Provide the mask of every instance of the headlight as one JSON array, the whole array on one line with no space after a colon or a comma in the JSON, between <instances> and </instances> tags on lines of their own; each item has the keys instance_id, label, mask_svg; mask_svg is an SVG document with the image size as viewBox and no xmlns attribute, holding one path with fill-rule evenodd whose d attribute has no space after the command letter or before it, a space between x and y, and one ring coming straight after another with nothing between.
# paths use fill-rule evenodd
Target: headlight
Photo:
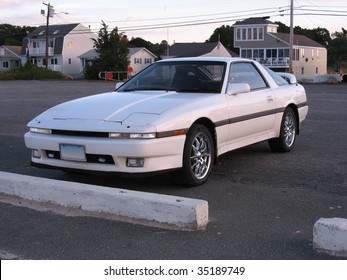
<instances>
[{"instance_id":1,"label":"headlight","mask_svg":"<svg viewBox=\"0 0 347 280\"><path fill-rule=\"evenodd\" d=\"M109 133L109 138L113 138L120 139L124 138L129 139L152 139L156 138L156 133Z\"/></svg>"},{"instance_id":2,"label":"headlight","mask_svg":"<svg viewBox=\"0 0 347 280\"><path fill-rule=\"evenodd\" d=\"M52 134L52 130L51 129L39 128L34 127L30 127L30 132L44 134Z\"/></svg>"}]
</instances>

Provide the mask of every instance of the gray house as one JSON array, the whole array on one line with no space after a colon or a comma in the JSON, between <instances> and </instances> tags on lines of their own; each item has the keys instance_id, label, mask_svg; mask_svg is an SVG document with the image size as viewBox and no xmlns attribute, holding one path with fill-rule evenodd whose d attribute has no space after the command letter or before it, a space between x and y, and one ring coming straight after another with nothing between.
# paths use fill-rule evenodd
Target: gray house
<instances>
[{"instance_id":1,"label":"gray house","mask_svg":"<svg viewBox=\"0 0 347 280\"><path fill-rule=\"evenodd\" d=\"M163 54L163 58L186 57L198 57L203 56L208 57L206 56L213 57L238 57L238 55L230 50L224 47L221 42L206 42L204 43L175 43L169 47L169 52L164 55Z\"/></svg>"},{"instance_id":2,"label":"gray house","mask_svg":"<svg viewBox=\"0 0 347 280\"><path fill-rule=\"evenodd\" d=\"M234 46L240 49L240 57L254 59L276 71L289 71L289 34L276 32L279 26L265 18L250 18L243 21L237 22L233 25L234 29ZM325 47L306 36L294 34L293 42L294 56L292 63L294 74L300 79L313 79L315 75L327 74L327 51Z\"/></svg>"},{"instance_id":3,"label":"gray house","mask_svg":"<svg viewBox=\"0 0 347 280\"><path fill-rule=\"evenodd\" d=\"M20 55L21 51L21 47L19 46L2 45L1 47L0 45L0 72L9 70L13 68L19 67L21 64L21 59Z\"/></svg>"}]
</instances>

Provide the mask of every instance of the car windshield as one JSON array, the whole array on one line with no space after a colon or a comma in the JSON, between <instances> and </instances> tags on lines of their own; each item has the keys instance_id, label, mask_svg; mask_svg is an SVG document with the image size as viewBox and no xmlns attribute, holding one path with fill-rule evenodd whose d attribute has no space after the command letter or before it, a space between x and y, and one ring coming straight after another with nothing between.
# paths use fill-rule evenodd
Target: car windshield
<instances>
[{"instance_id":1,"label":"car windshield","mask_svg":"<svg viewBox=\"0 0 347 280\"><path fill-rule=\"evenodd\" d=\"M164 61L162 62L154 63L131 79L121 87L118 91L122 92L129 91L144 91L149 90L185 92L220 93L222 89L223 82L226 66L226 62L206 61Z\"/></svg>"}]
</instances>

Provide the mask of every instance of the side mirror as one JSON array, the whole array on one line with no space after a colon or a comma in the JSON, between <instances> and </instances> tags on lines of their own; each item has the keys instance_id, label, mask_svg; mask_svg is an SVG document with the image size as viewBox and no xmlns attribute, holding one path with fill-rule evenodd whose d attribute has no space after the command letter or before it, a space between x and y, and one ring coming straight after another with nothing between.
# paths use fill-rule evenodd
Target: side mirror
<instances>
[{"instance_id":1,"label":"side mirror","mask_svg":"<svg viewBox=\"0 0 347 280\"><path fill-rule=\"evenodd\" d=\"M277 73L290 84L297 84L297 80L295 76L296 75L294 75L290 73L284 73L280 72L282 73Z\"/></svg>"},{"instance_id":2,"label":"side mirror","mask_svg":"<svg viewBox=\"0 0 347 280\"><path fill-rule=\"evenodd\" d=\"M123 82L119 82L117 83L116 83L115 87L115 91L119 88L125 83Z\"/></svg>"},{"instance_id":3,"label":"side mirror","mask_svg":"<svg viewBox=\"0 0 347 280\"><path fill-rule=\"evenodd\" d=\"M227 90L226 94L227 93L229 95L234 95L239 94L246 93L250 92L250 87L248 83L228 83Z\"/></svg>"}]
</instances>

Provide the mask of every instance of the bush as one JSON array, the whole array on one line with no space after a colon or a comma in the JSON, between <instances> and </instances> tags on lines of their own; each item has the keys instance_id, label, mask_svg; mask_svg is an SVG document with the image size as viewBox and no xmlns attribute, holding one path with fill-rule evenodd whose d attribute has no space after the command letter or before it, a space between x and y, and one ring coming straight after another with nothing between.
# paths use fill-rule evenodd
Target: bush
<instances>
[{"instance_id":1,"label":"bush","mask_svg":"<svg viewBox=\"0 0 347 280\"><path fill-rule=\"evenodd\" d=\"M0 72L0 80L54 80L69 79L69 78L60 72L50 70L43 67L39 67L30 63L27 63L23 66L18 68L14 68L4 72Z\"/></svg>"},{"instance_id":2,"label":"bush","mask_svg":"<svg viewBox=\"0 0 347 280\"><path fill-rule=\"evenodd\" d=\"M90 80L98 80L99 78L99 73L100 69L98 64L94 62L93 64L89 64L85 67L84 74L85 79Z\"/></svg>"}]
</instances>

